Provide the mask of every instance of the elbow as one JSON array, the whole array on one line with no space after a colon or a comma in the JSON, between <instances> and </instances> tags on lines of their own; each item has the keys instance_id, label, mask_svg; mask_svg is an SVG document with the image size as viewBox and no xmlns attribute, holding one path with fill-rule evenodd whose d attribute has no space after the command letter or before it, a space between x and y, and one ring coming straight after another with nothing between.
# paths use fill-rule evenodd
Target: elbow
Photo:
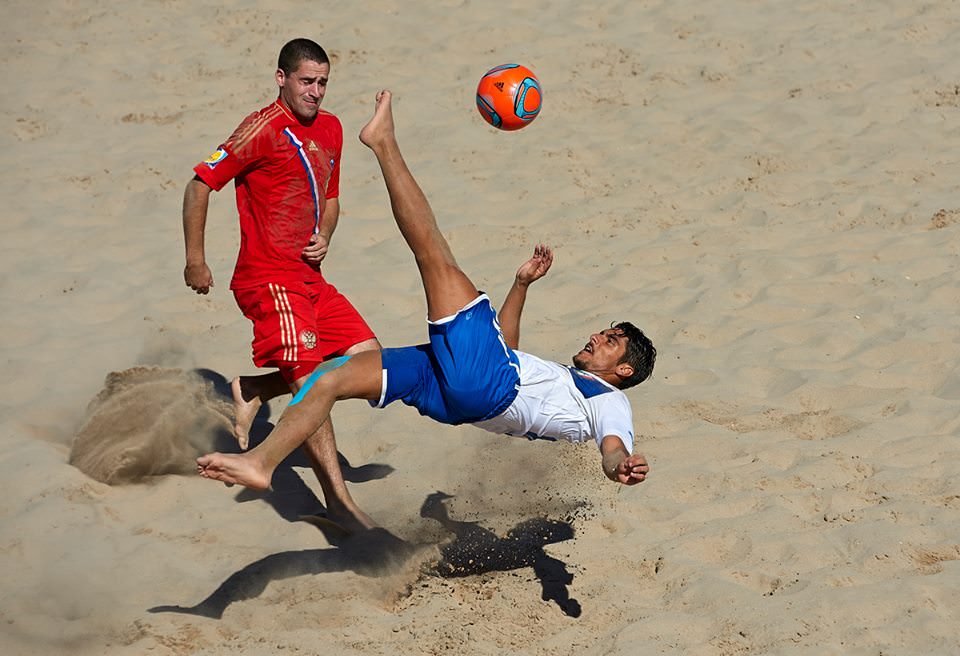
<instances>
[{"instance_id":1,"label":"elbow","mask_svg":"<svg viewBox=\"0 0 960 656\"><path fill-rule=\"evenodd\" d=\"M185 191L185 196L194 198L199 197L205 197L209 195L211 191L211 187L197 175L193 175L195 176L187 183Z\"/></svg>"}]
</instances>

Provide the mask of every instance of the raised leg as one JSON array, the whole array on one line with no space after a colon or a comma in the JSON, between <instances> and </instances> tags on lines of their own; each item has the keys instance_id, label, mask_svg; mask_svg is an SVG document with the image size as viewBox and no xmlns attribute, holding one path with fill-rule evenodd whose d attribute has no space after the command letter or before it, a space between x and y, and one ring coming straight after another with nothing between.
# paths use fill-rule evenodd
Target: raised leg
<instances>
[{"instance_id":1,"label":"raised leg","mask_svg":"<svg viewBox=\"0 0 960 656\"><path fill-rule=\"evenodd\" d=\"M332 421L328 418L306 441L302 446L323 491L328 518L339 524L349 531L372 528L377 525L354 502L345 483L340 466ZM376 338L359 343L346 351L346 355L354 355L364 351L380 349L380 345ZM297 393L310 377L305 375L291 386L293 392Z\"/></svg>"},{"instance_id":2,"label":"raised leg","mask_svg":"<svg viewBox=\"0 0 960 656\"><path fill-rule=\"evenodd\" d=\"M429 203L404 161L395 135L390 92L385 90L377 95L374 116L361 131L360 140L374 152L381 168L390 199L393 213L401 233L414 255L420 272L426 297L429 320L436 320L451 316L477 297L479 292L458 266L448 244L439 229Z\"/></svg>"},{"instance_id":3,"label":"raised leg","mask_svg":"<svg viewBox=\"0 0 960 656\"><path fill-rule=\"evenodd\" d=\"M320 484L324 497L328 518L352 532L361 529L372 528L377 526L354 502L344 481L340 467L332 422L328 419L303 443L302 448ZM283 394L297 393L310 376L305 376L288 386L278 372L256 376L243 376L233 379L232 386L236 414L235 425L235 435L242 450L247 450L249 443L249 429L262 403Z\"/></svg>"},{"instance_id":4,"label":"raised leg","mask_svg":"<svg viewBox=\"0 0 960 656\"><path fill-rule=\"evenodd\" d=\"M374 399L379 397L381 385L381 358L378 350L360 352L340 367L330 371L321 376L301 402L286 409L274 429L264 441L252 450L242 454L211 453L197 459L198 473L204 477L261 490L269 487L273 471L291 452L318 432L318 428L328 422L330 409L336 400L348 398ZM319 450L316 455L321 471L317 473L323 483L321 473L329 478L324 489L326 500L335 513L344 509L360 527L370 521L356 507L346 490L336 457L336 447L331 428L328 434L319 434L316 439Z\"/></svg>"}]
</instances>

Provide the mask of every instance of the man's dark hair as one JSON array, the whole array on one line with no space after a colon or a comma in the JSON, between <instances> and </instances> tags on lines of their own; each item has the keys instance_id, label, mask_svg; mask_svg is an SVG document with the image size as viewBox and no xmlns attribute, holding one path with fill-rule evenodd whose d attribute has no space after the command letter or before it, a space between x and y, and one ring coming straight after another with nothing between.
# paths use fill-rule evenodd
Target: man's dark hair
<instances>
[{"instance_id":1,"label":"man's dark hair","mask_svg":"<svg viewBox=\"0 0 960 656\"><path fill-rule=\"evenodd\" d=\"M621 382L620 389L625 389L636 385L647 379L652 373L656 357L656 350L651 341L640 329L628 322L613 323L611 327L621 332L627 338L626 351L621 363L626 363L632 366L634 370L634 374Z\"/></svg>"},{"instance_id":2,"label":"man's dark hair","mask_svg":"<svg viewBox=\"0 0 960 656\"><path fill-rule=\"evenodd\" d=\"M330 64L329 59L323 48L312 40L304 38L298 38L290 41L283 46L278 56L278 66L286 75L290 75L298 69L301 62L305 60L313 61L319 64Z\"/></svg>"}]
</instances>

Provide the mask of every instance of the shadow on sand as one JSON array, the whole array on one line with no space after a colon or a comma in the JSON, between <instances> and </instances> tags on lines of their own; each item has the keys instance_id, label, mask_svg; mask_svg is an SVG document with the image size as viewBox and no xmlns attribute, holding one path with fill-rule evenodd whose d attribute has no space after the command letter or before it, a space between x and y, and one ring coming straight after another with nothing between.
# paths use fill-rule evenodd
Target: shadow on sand
<instances>
[{"instance_id":1,"label":"shadow on sand","mask_svg":"<svg viewBox=\"0 0 960 656\"><path fill-rule=\"evenodd\" d=\"M421 516L438 521L454 538L440 546L440 560L422 568L422 574L450 578L531 567L542 588L541 599L555 603L569 617L579 617L581 610L579 602L571 598L567 586L574 580L565 563L546 554L544 545L571 539L575 531L570 523L535 517L517 524L502 537L474 522L459 521L450 518L444 501L452 497L439 491L427 496L421 508ZM230 604L259 596L271 581L330 572L352 571L365 577L379 577L395 572L425 547L433 545L407 542L380 528L349 535L335 525L319 517L301 517L319 528L332 547L284 552L273 554L247 565L230 576L204 600L194 606L162 605L147 609L150 613L173 612L219 619Z\"/></svg>"},{"instance_id":2,"label":"shadow on sand","mask_svg":"<svg viewBox=\"0 0 960 656\"><path fill-rule=\"evenodd\" d=\"M147 609L150 613L172 612L220 619L228 606L232 603L258 597L270 582L285 579L328 572L352 571L363 576L378 577L401 566L418 548L401 540L384 529L373 529L354 535L345 537L337 531L321 528L335 548L290 551L273 554L247 565L230 576L208 597L194 606L162 605Z\"/></svg>"},{"instance_id":3,"label":"shadow on sand","mask_svg":"<svg viewBox=\"0 0 960 656\"><path fill-rule=\"evenodd\" d=\"M580 617L581 609L578 600L570 598L567 586L574 580L565 563L545 553L543 546L574 538L574 529L571 523L537 517L523 521L506 532L502 537L474 522L459 521L450 518L444 501L452 497L442 492L434 492L424 501L420 513L422 517L434 519L455 536L455 540L440 546L441 560L433 567L433 573L444 578L464 577L495 571L507 571L528 567L532 568L542 587L542 600L555 602L564 613L571 617Z\"/></svg>"},{"instance_id":4,"label":"shadow on sand","mask_svg":"<svg viewBox=\"0 0 960 656\"><path fill-rule=\"evenodd\" d=\"M230 604L258 597L271 581L330 572L352 571L366 577L384 576L396 571L422 549L434 545L406 542L381 527L351 535L335 524L324 519L325 507L293 467L310 468L310 463L301 450L296 450L274 471L271 490L260 492L242 489L235 498L240 503L263 499L281 516L288 521L307 521L318 527L331 547L275 553L249 564L230 576L204 600L194 606L162 605L147 609L150 613L173 612L219 619ZM421 506L420 515L438 522L454 539L439 545L440 559L423 568L422 575L455 578L531 567L542 588L541 599L555 603L569 617L580 617L580 602L571 598L567 587L574 580L565 563L545 553L544 546L574 538L574 528L569 522L537 517L522 521L501 536L475 522L458 521L450 517L445 501L452 496L438 491L428 496ZM338 452L345 481L356 483L383 478L395 471L387 464L371 464L354 467ZM269 406L263 405L249 433L252 447L263 441L273 428ZM211 383L219 394L232 398L228 381L215 371L200 369L195 372ZM234 441L228 450L237 451Z\"/></svg>"}]
</instances>

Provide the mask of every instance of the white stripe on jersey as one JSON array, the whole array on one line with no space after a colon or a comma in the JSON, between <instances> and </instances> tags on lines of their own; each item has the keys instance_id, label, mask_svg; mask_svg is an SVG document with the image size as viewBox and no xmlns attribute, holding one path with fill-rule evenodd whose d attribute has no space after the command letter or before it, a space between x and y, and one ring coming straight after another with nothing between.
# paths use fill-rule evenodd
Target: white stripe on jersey
<instances>
[{"instance_id":1,"label":"white stripe on jersey","mask_svg":"<svg viewBox=\"0 0 960 656\"><path fill-rule=\"evenodd\" d=\"M320 218L321 220L320 209L321 204L316 175L304 149L303 144L289 128L285 128L283 131L287 136L290 141L298 150L298 155L305 170L311 185L311 191L314 202L315 225L314 232L315 234L319 232Z\"/></svg>"}]
</instances>

